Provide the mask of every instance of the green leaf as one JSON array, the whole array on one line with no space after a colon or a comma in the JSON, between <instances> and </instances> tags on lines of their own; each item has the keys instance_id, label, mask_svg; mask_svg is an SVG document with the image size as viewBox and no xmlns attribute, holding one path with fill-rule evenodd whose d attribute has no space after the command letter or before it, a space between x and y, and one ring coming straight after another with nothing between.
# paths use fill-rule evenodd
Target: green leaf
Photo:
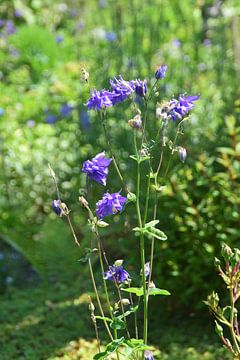
<instances>
[{"instance_id":1,"label":"green leaf","mask_svg":"<svg viewBox=\"0 0 240 360\"><path fill-rule=\"evenodd\" d=\"M124 318L124 316L127 317L128 316L133 313L135 313L138 309L139 306L137 305L133 307L132 307L127 311L123 314L119 316L120 319Z\"/></svg>"},{"instance_id":2,"label":"green leaf","mask_svg":"<svg viewBox=\"0 0 240 360\"><path fill-rule=\"evenodd\" d=\"M158 295L162 295L167 296L171 295L171 293L164 289L154 288L150 288L149 291L149 295L154 295L152 296Z\"/></svg>"},{"instance_id":3,"label":"green leaf","mask_svg":"<svg viewBox=\"0 0 240 360\"><path fill-rule=\"evenodd\" d=\"M108 317L96 316L95 317L95 318L101 320L105 321L112 322L112 319Z\"/></svg>"},{"instance_id":4,"label":"green leaf","mask_svg":"<svg viewBox=\"0 0 240 360\"><path fill-rule=\"evenodd\" d=\"M133 231L146 234L150 237L154 237L160 240L165 241L167 238L166 234L160 230L155 228L155 227L159 222L159 220L153 220L145 224L144 228L137 227L133 229Z\"/></svg>"},{"instance_id":5,"label":"green leaf","mask_svg":"<svg viewBox=\"0 0 240 360\"><path fill-rule=\"evenodd\" d=\"M129 157L138 163L140 163L146 160L149 160L150 158L150 156L142 156L138 157L135 155L130 155Z\"/></svg>"},{"instance_id":6,"label":"green leaf","mask_svg":"<svg viewBox=\"0 0 240 360\"><path fill-rule=\"evenodd\" d=\"M97 354L92 358L95 360L102 360L106 359L106 357L115 352L118 348L118 347L124 343L124 337L122 337L122 338L114 340L115 341L110 342L107 346L105 351Z\"/></svg>"},{"instance_id":7,"label":"green leaf","mask_svg":"<svg viewBox=\"0 0 240 360\"><path fill-rule=\"evenodd\" d=\"M115 330L121 330L126 328L126 326L125 322L118 317L114 318L110 325L111 328Z\"/></svg>"},{"instance_id":8,"label":"green leaf","mask_svg":"<svg viewBox=\"0 0 240 360\"><path fill-rule=\"evenodd\" d=\"M171 294L166 290L157 288L150 288L149 291L149 296L161 295L165 295L166 296ZM132 288L121 289L121 290L126 292L133 293L138 297L143 296L143 287L139 288L132 287Z\"/></svg>"},{"instance_id":9,"label":"green leaf","mask_svg":"<svg viewBox=\"0 0 240 360\"><path fill-rule=\"evenodd\" d=\"M90 249L92 248L85 248L84 251L85 251L85 255L84 255L77 261L83 262L83 263L87 262L93 253L97 251L97 249L96 248Z\"/></svg>"}]
</instances>

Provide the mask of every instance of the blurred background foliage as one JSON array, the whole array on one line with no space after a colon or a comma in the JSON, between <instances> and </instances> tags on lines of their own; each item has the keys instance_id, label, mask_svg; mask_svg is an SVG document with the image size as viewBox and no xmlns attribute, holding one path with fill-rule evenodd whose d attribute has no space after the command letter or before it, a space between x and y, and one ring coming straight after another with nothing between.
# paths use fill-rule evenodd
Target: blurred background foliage
<instances>
[{"instance_id":1,"label":"blurred background foliage","mask_svg":"<svg viewBox=\"0 0 240 360\"><path fill-rule=\"evenodd\" d=\"M52 283L61 282L80 281L87 270L78 260L89 240L85 214L78 203L78 197L86 183L81 168L83 161L106 148L99 118L92 112L87 112L84 104L89 96L89 90L81 79L81 66L85 65L90 74L90 85L99 89L109 86L109 79L121 73L126 79L145 78L153 82L156 66L166 64L169 70L160 90L160 99L170 98L181 93L200 94L200 99L186 127L181 143L189 151L185 165L174 159L168 178L166 191L161 194L158 216L162 230L168 234L168 241L157 245L154 274L154 281L161 287L166 288L173 294L167 301L169 314L175 309L181 314L205 312L202 301L212 289L220 286L213 270L213 257L219 253L221 240L232 246L239 245L240 169L240 85L240 6L238 0L199 0L195 1L159 0L90 0L86 1L12 0L0 2L0 164L0 292L4 293L8 287L25 287L30 283L38 284L39 280ZM123 214L110 220L111 226L104 232L104 241L111 260L124 257L126 264L133 276L139 273L139 253L132 251L137 241L128 229L129 223L134 224L134 207L129 206ZM128 174L133 166L129 157L132 152L132 137L127 122L132 116L129 104L125 103L108 111L107 122L113 146L123 172ZM48 169L49 162L59 177L62 200L68 204L77 234L83 245L80 250L76 248L66 223L51 212L51 203L56 194ZM109 190L121 189L121 185L112 167L110 174ZM103 193L100 185L90 190L95 203ZM147 122L155 121L154 104L159 98L150 104L151 115ZM134 178L128 180L134 192Z\"/></svg>"}]
</instances>

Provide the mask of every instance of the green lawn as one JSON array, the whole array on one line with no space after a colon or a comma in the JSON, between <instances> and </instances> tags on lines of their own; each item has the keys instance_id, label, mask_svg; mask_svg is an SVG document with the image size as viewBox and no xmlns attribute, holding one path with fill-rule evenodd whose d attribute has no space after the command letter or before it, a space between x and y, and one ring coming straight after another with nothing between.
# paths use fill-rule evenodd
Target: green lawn
<instances>
[{"instance_id":1,"label":"green lawn","mask_svg":"<svg viewBox=\"0 0 240 360\"><path fill-rule=\"evenodd\" d=\"M80 285L76 283L68 286L63 284L53 285L41 285L37 288L22 290L11 289L1 298L0 331L0 338L1 360L20 360L24 359L29 360L81 359L86 360L91 359L97 348L88 310L88 298L86 290L88 284ZM208 325L197 325L194 319L187 321L172 319L170 323L158 322L150 325L150 335L151 343L154 344L156 359L169 360L225 360L230 359L214 334L209 336L210 330ZM100 324L100 337L104 335ZM159 339L160 343L155 343L154 339ZM209 316L209 323L212 321Z\"/></svg>"}]
</instances>

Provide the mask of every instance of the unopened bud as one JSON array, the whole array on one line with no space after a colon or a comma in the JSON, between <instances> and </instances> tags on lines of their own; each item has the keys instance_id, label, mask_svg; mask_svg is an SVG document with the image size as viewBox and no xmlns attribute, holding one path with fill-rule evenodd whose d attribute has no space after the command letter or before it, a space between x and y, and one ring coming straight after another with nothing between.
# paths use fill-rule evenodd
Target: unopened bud
<instances>
[{"instance_id":1,"label":"unopened bud","mask_svg":"<svg viewBox=\"0 0 240 360\"><path fill-rule=\"evenodd\" d=\"M180 146L177 148L179 155L179 157L182 162L185 162L187 156L187 152L186 149Z\"/></svg>"},{"instance_id":2,"label":"unopened bud","mask_svg":"<svg viewBox=\"0 0 240 360\"><path fill-rule=\"evenodd\" d=\"M129 120L128 123L131 127L138 130L142 128L142 122L140 114L137 114L134 118Z\"/></svg>"},{"instance_id":3,"label":"unopened bud","mask_svg":"<svg viewBox=\"0 0 240 360\"><path fill-rule=\"evenodd\" d=\"M149 288L156 288L156 286L152 280L149 284Z\"/></svg>"},{"instance_id":4,"label":"unopened bud","mask_svg":"<svg viewBox=\"0 0 240 360\"><path fill-rule=\"evenodd\" d=\"M232 257L233 253L231 249L227 244L223 243L222 246L221 253L225 261L230 261L231 257Z\"/></svg>"},{"instance_id":5,"label":"unopened bud","mask_svg":"<svg viewBox=\"0 0 240 360\"><path fill-rule=\"evenodd\" d=\"M93 303L91 301L89 304L89 309L92 313L93 312L95 311L95 307Z\"/></svg>"},{"instance_id":6,"label":"unopened bud","mask_svg":"<svg viewBox=\"0 0 240 360\"><path fill-rule=\"evenodd\" d=\"M98 220L97 222L97 226L101 227L102 228L109 226L109 224L101 220Z\"/></svg>"},{"instance_id":7,"label":"unopened bud","mask_svg":"<svg viewBox=\"0 0 240 360\"><path fill-rule=\"evenodd\" d=\"M80 196L79 199L80 204L85 207L89 206L88 205L88 203L86 199L82 196Z\"/></svg>"},{"instance_id":8,"label":"unopened bud","mask_svg":"<svg viewBox=\"0 0 240 360\"><path fill-rule=\"evenodd\" d=\"M124 261L125 260L120 259L118 260L117 260L114 262L114 266L117 267L122 266L122 265Z\"/></svg>"},{"instance_id":9,"label":"unopened bud","mask_svg":"<svg viewBox=\"0 0 240 360\"><path fill-rule=\"evenodd\" d=\"M83 81L88 82L89 77L89 73L87 71L85 67L83 67L81 68L82 76Z\"/></svg>"},{"instance_id":10,"label":"unopened bud","mask_svg":"<svg viewBox=\"0 0 240 360\"><path fill-rule=\"evenodd\" d=\"M215 330L217 334L221 337L223 336L223 329L221 325L215 320Z\"/></svg>"},{"instance_id":11,"label":"unopened bud","mask_svg":"<svg viewBox=\"0 0 240 360\"><path fill-rule=\"evenodd\" d=\"M131 202L136 202L136 195L134 193L128 192L127 197L128 201Z\"/></svg>"},{"instance_id":12,"label":"unopened bud","mask_svg":"<svg viewBox=\"0 0 240 360\"><path fill-rule=\"evenodd\" d=\"M123 306L127 306L131 304L130 303L129 299L125 298L124 298L119 301Z\"/></svg>"}]
</instances>

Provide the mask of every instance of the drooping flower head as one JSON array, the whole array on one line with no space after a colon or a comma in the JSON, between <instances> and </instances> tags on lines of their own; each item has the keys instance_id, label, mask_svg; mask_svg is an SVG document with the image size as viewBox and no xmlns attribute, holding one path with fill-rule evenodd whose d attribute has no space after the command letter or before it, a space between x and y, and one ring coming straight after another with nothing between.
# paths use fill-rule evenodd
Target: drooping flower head
<instances>
[{"instance_id":1,"label":"drooping flower head","mask_svg":"<svg viewBox=\"0 0 240 360\"><path fill-rule=\"evenodd\" d=\"M91 94L91 96L89 100L88 100L86 104L89 110L93 109L95 110L99 110L104 109L104 108L113 106L113 104L111 100L112 96L112 93L103 89L104 90L98 91L95 88L94 90Z\"/></svg>"},{"instance_id":2,"label":"drooping flower head","mask_svg":"<svg viewBox=\"0 0 240 360\"><path fill-rule=\"evenodd\" d=\"M105 152L98 153L92 160L88 160L83 163L82 172L87 173L90 179L90 180L94 180L99 183L105 186L106 186L106 182L108 173L108 167L110 164L112 160L111 158L106 158L105 156Z\"/></svg>"},{"instance_id":3,"label":"drooping flower head","mask_svg":"<svg viewBox=\"0 0 240 360\"><path fill-rule=\"evenodd\" d=\"M63 212L63 210L61 206L61 201L59 200L53 200L52 204L52 208L55 213L59 216L62 216Z\"/></svg>"},{"instance_id":4,"label":"drooping flower head","mask_svg":"<svg viewBox=\"0 0 240 360\"><path fill-rule=\"evenodd\" d=\"M173 99L170 103L171 109L169 113L169 114L173 121L180 120L195 106L193 103L194 102L197 100L198 100L199 96L195 95L196 96L189 96L185 97L184 95L180 95L178 99L179 100Z\"/></svg>"},{"instance_id":5,"label":"drooping flower head","mask_svg":"<svg viewBox=\"0 0 240 360\"><path fill-rule=\"evenodd\" d=\"M168 67L163 65L159 67L155 73L155 78L158 79L163 79L165 77L165 73L166 73Z\"/></svg>"},{"instance_id":6,"label":"drooping flower head","mask_svg":"<svg viewBox=\"0 0 240 360\"><path fill-rule=\"evenodd\" d=\"M135 86L133 81L125 81L122 77L120 75L118 80L116 77L112 80L110 80L110 84L113 91L112 90L112 95L111 99L113 104L124 101L135 89Z\"/></svg>"},{"instance_id":7,"label":"drooping flower head","mask_svg":"<svg viewBox=\"0 0 240 360\"><path fill-rule=\"evenodd\" d=\"M154 360L154 357L152 352L148 350L145 350L144 353L144 360Z\"/></svg>"},{"instance_id":8,"label":"drooping flower head","mask_svg":"<svg viewBox=\"0 0 240 360\"><path fill-rule=\"evenodd\" d=\"M141 80L137 79L135 82L135 89L136 95L137 93L140 97L144 97L146 95L147 91L147 84L146 80Z\"/></svg>"},{"instance_id":9,"label":"drooping flower head","mask_svg":"<svg viewBox=\"0 0 240 360\"><path fill-rule=\"evenodd\" d=\"M102 199L97 202L96 207L96 214L99 219L102 219L107 216L110 215L116 214L118 212L122 211L124 205L128 198L121 196L119 192L116 193L111 193L113 194L105 193L102 198Z\"/></svg>"},{"instance_id":10,"label":"drooping flower head","mask_svg":"<svg viewBox=\"0 0 240 360\"><path fill-rule=\"evenodd\" d=\"M178 151L180 160L184 163L187 157L187 152L185 148L180 146L179 145L177 149Z\"/></svg>"},{"instance_id":11,"label":"drooping flower head","mask_svg":"<svg viewBox=\"0 0 240 360\"><path fill-rule=\"evenodd\" d=\"M146 262L144 266L145 278L148 278L150 274L150 262L147 262L147 264ZM142 273L142 269L140 273L141 275Z\"/></svg>"},{"instance_id":12,"label":"drooping flower head","mask_svg":"<svg viewBox=\"0 0 240 360\"><path fill-rule=\"evenodd\" d=\"M114 266L109 266L109 270L104 273L104 277L106 280L110 280L118 283L122 283L130 277L127 271L122 268L124 267L120 266L116 266L112 265Z\"/></svg>"}]
</instances>

